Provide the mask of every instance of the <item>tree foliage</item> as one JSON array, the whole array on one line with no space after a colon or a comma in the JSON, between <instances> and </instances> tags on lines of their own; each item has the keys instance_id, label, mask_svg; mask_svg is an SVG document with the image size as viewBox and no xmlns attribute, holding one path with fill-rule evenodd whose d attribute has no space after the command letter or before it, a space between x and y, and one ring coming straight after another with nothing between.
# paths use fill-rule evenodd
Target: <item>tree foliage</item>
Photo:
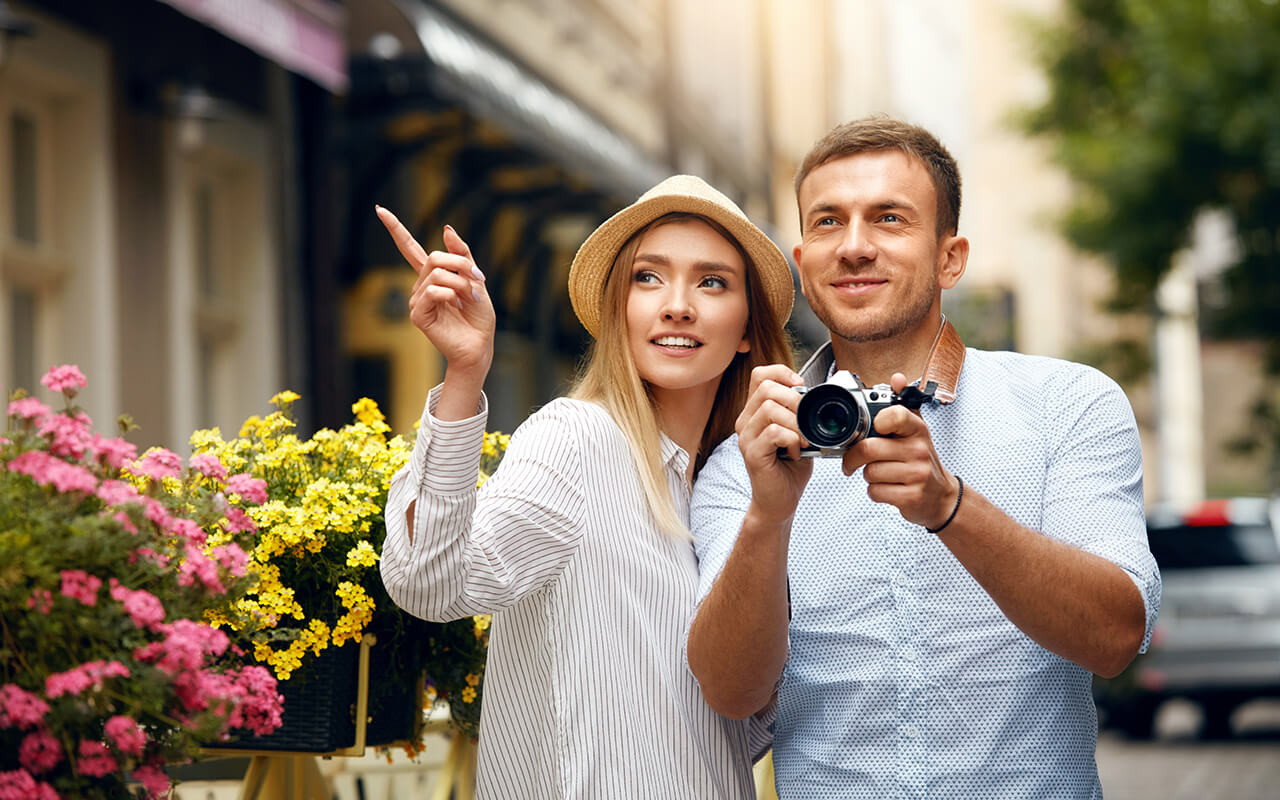
<instances>
[{"instance_id":1,"label":"tree foliage","mask_svg":"<svg viewBox=\"0 0 1280 800\"><path fill-rule=\"evenodd\" d=\"M1238 260L1222 274L1224 305L1216 320L1221 335L1280 340L1280 153L1280 3L1275 0L1066 0L1063 17L1039 33L1043 63L1049 79L1049 97L1025 117L1028 130L1052 140L1055 156L1075 180L1080 190L1064 221L1064 231L1076 246L1106 258L1117 276L1116 307L1145 308L1176 252L1188 244L1193 218L1204 209L1223 209L1232 216L1239 239ZM1280 366L1280 353L1272 351L1273 367Z\"/></svg>"},{"instance_id":2,"label":"tree foliage","mask_svg":"<svg viewBox=\"0 0 1280 800\"><path fill-rule=\"evenodd\" d=\"M1061 17L1036 31L1049 86L1047 99L1024 116L1025 129L1052 142L1054 156L1078 185L1074 201L1061 223L1065 235L1080 249L1100 255L1112 266L1116 279L1112 308L1122 310L1150 308L1156 287L1178 251L1190 244L1193 219L1205 209L1224 210L1234 221L1237 259L1218 278L1213 306L1200 310L1209 333L1222 337L1259 340L1265 344L1267 371L1280 375L1280 0L1065 0ZM1272 395L1257 405L1258 439L1280 441L1280 406Z\"/></svg>"}]
</instances>

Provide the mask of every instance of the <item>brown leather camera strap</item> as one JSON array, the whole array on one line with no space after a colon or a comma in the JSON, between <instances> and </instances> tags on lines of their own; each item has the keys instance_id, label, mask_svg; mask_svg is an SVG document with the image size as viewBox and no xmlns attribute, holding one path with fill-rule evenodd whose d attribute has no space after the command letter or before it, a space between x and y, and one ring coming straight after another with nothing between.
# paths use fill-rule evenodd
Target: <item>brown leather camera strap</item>
<instances>
[{"instance_id":1,"label":"brown leather camera strap","mask_svg":"<svg viewBox=\"0 0 1280 800\"><path fill-rule=\"evenodd\" d=\"M927 359L925 369L920 384L922 388L934 381L937 387L934 394L935 400L942 404L948 404L956 400L956 388L966 355L966 348L951 323L944 317L940 330Z\"/></svg>"}]
</instances>

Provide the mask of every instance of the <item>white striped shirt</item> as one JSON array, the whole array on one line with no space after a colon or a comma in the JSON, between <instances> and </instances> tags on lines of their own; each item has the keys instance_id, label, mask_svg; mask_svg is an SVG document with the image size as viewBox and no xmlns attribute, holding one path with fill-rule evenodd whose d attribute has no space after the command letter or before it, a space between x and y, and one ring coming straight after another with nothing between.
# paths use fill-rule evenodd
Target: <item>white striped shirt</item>
<instances>
[{"instance_id":1,"label":"white striped shirt","mask_svg":"<svg viewBox=\"0 0 1280 800\"><path fill-rule=\"evenodd\" d=\"M475 486L488 402L470 419L446 423L432 416L439 389L430 392L411 462L394 477L388 498L381 572L390 596L404 609L426 619L444 621L482 613L494 613L483 700L477 784L479 798L754 798L746 725L723 718L710 709L683 661L682 647L694 607L698 566L690 543L662 534L652 520L625 437L602 406L563 398L551 402L519 426L495 475L477 492ZM678 513L687 521L690 490L683 479L689 456L664 435L661 453ZM412 543L407 534L406 509L417 500Z\"/></svg>"}]
</instances>

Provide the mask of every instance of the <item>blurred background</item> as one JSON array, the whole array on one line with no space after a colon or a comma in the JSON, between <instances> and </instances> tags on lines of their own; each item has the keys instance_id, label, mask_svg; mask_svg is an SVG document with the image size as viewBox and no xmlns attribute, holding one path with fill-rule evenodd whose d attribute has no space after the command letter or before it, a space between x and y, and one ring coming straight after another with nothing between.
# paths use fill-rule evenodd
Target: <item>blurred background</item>
<instances>
[{"instance_id":1,"label":"blurred background","mask_svg":"<svg viewBox=\"0 0 1280 800\"><path fill-rule=\"evenodd\" d=\"M394 209L430 250L448 222L470 242L499 307L499 340L490 384L491 428L508 430L566 386L588 343L563 290L570 261L586 233L668 173L697 173L732 197L789 253L799 234L791 179L808 146L835 124L871 113L886 112L932 129L958 159L966 190L959 228L973 243L967 276L943 301L967 344L1088 361L1118 380L1130 396L1144 440L1147 500L1168 526L1196 527L1219 543L1239 523L1268 533L1225 559L1168 569L1247 568L1250 594L1207 602L1195 587L1236 584L1231 574L1187 572L1190 601L1166 594L1166 615L1220 630L1222 618L1248 622L1256 674L1237 705L1259 722L1274 784L1280 723L1243 701L1280 690L1280 578L1271 511L1199 513L1202 501L1273 495L1280 470L1280 6L1273 0L32 0L0 3L0 385L33 388L49 364L77 363L91 380L81 402L102 429L125 411L139 424L131 440L183 449L192 429L216 425L231 433L282 387L298 391L301 428L341 425L358 396L377 399L397 430L408 432L443 365L406 318L412 275L375 219L374 203ZM802 356L822 341L824 332L800 299L791 326ZM1203 730L1192 721L1158 724L1154 732ZM1168 685L1159 671L1133 685Z\"/></svg>"}]
</instances>

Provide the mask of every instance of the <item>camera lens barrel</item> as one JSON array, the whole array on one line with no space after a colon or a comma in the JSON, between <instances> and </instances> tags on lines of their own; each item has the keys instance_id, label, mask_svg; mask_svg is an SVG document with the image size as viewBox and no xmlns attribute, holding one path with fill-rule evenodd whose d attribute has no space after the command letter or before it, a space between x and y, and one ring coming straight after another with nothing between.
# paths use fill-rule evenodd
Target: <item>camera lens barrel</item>
<instances>
[{"instance_id":1,"label":"camera lens barrel","mask_svg":"<svg viewBox=\"0 0 1280 800\"><path fill-rule=\"evenodd\" d=\"M828 382L808 389L800 401L797 411L797 422L801 433L811 445L824 449L844 448L866 437L870 427L870 416L861 392L855 393L841 386Z\"/></svg>"}]
</instances>

